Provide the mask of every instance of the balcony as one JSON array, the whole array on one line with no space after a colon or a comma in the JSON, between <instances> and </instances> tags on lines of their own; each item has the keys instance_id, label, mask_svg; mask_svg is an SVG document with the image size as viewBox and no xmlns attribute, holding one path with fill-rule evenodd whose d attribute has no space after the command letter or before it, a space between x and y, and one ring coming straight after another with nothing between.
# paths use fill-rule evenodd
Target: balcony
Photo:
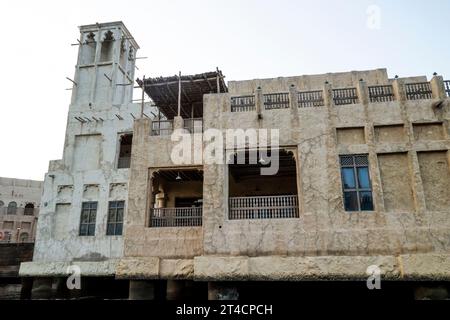
<instances>
[{"instance_id":1,"label":"balcony","mask_svg":"<svg viewBox=\"0 0 450 320\"><path fill-rule=\"evenodd\" d=\"M178 208L150 208L151 222L151 227L193 227L202 226L202 207L182 207Z\"/></svg>"},{"instance_id":2,"label":"balcony","mask_svg":"<svg viewBox=\"0 0 450 320\"><path fill-rule=\"evenodd\" d=\"M229 197L229 220L242 219L265 219L288 218L299 218L298 203L298 199L297 195L279 195L275 196L261 196L239 197Z\"/></svg>"}]
</instances>

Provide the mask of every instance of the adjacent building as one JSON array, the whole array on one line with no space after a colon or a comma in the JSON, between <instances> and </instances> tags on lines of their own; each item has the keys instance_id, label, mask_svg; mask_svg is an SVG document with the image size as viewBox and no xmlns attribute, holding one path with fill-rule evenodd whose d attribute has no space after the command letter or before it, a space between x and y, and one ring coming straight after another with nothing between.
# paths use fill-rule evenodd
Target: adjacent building
<instances>
[{"instance_id":1,"label":"adjacent building","mask_svg":"<svg viewBox=\"0 0 450 320\"><path fill-rule=\"evenodd\" d=\"M36 228L42 192L43 182L41 181L17 179L0 177L0 299L17 299L21 297L22 286L22 282L18 275L21 262L30 261L32 260L33 251Z\"/></svg>"},{"instance_id":2,"label":"adjacent building","mask_svg":"<svg viewBox=\"0 0 450 320\"><path fill-rule=\"evenodd\" d=\"M366 279L368 267L376 266L384 279L445 280L450 279L450 83L437 74L432 77L389 78L386 69L225 82L221 70L201 74L138 79L137 83L153 103L131 103L137 44L122 22L81 26L80 45L62 160L52 161L46 175L33 262L23 263L20 272L23 277L34 278L34 292L37 296L70 295L65 288L65 279L74 265L80 268L86 295L106 294L135 299L203 297L213 299L245 297L249 284L270 281L288 282L315 279ZM271 168L276 158L278 170L267 175L261 173Z\"/></svg>"}]
</instances>

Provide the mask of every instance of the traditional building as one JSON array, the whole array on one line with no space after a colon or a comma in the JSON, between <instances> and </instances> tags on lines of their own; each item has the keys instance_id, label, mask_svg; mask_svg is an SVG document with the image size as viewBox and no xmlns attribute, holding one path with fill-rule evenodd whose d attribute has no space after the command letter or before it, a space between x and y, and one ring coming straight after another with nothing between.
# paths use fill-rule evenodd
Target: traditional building
<instances>
[{"instance_id":1,"label":"traditional building","mask_svg":"<svg viewBox=\"0 0 450 320\"><path fill-rule=\"evenodd\" d=\"M30 243L34 242L37 221L42 193L43 182L41 181L6 178L0 177L0 242L13 243Z\"/></svg>"},{"instance_id":2,"label":"traditional building","mask_svg":"<svg viewBox=\"0 0 450 320\"><path fill-rule=\"evenodd\" d=\"M30 261L32 260L34 242L37 222L42 193L43 181L17 179L0 177L0 299L16 299L20 298L22 289L21 280L18 275L21 262Z\"/></svg>"},{"instance_id":3,"label":"traditional building","mask_svg":"<svg viewBox=\"0 0 450 320\"><path fill-rule=\"evenodd\" d=\"M312 279L367 279L367 270L377 269L385 280L450 279L450 128L450 82L435 74L429 82L425 76L390 79L385 69L316 75L225 82L221 70L195 75L137 79L138 84L154 104L133 104L131 94L137 45L122 23L109 23L81 27L81 41L72 102L70 108L63 159L51 162L45 183L34 261L21 264L21 276L35 278L35 292L48 292L55 279L67 277L71 265L78 265L86 282L103 280L107 288L115 288L128 298L175 298L206 295L212 299L245 297L249 284L270 281L288 282Z\"/></svg>"}]
</instances>

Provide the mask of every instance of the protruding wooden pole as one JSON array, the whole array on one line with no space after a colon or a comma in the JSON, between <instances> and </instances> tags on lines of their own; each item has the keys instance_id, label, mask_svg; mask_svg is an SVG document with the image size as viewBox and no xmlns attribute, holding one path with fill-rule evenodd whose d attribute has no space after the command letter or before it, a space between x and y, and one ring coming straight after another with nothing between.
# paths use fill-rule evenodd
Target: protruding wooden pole
<instances>
[{"instance_id":1,"label":"protruding wooden pole","mask_svg":"<svg viewBox=\"0 0 450 320\"><path fill-rule=\"evenodd\" d=\"M182 115L181 114L181 71L179 71L178 92L178 116Z\"/></svg>"},{"instance_id":2,"label":"protruding wooden pole","mask_svg":"<svg viewBox=\"0 0 450 320\"><path fill-rule=\"evenodd\" d=\"M141 113L140 117L142 120L144 113L144 102L145 86L145 74L143 77L142 94L141 99L142 97L141 106Z\"/></svg>"}]
</instances>

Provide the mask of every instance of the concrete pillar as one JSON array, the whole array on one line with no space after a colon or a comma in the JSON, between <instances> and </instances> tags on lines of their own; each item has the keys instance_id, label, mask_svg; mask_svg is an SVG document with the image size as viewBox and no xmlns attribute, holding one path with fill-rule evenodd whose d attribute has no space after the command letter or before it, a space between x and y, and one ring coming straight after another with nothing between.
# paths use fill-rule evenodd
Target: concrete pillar
<instances>
[{"instance_id":1,"label":"concrete pillar","mask_svg":"<svg viewBox=\"0 0 450 320\"><path fill-rule=\"evenodd\" d=\"M152 281L140 280L130 280L129 289L129 300L154 300L155 298L155 287L153 282Z\"/></svg>"},{"instance_id":2,"label":"concrete pillar","mask_svg":"<svg viewBox=\"0 0 450 320\"><path fill-rule=\"evenodd\" d=\"M363 104L365 105L369 103L369 94L368 87L366 82L362 80L359 80L357 86L357 93L359 101L359 103Z\"/></svg>"},{"instance_id":3,"label":"concrete pillar","mask_svg":"<svg viewBox=\"0 0 450 320\"><path fill-rule=\"evenodd\" d=\"M399 80L400 79L395 79L392 84L393 88L394 95L396 100L399 101L405 101L406 99L406 94L405 87L403 81Z\"/></svg>"},{"instance_id":4,"label":"concrete pillar","mask_svg":"<svg viewBox=\"0 0 450 320\"><path fill-rule=\"evenodd\" d=\"M166 299L169 300L179 300L183 298L183 293L185 285L184 281L180 280L167 280L166 293Z\"/></svg>"},{"instance_id":5,"label":"concrete pillar","mask_svg":"<svg viewBox=\"0 0 450 320\"><path fill-rule=\"evenodd\" d=\"M208 300L238 300L239 296L239 294L237 288L229 284L226 284L214 282L208 282Z\"/></svg>"},{"instance_id":6,"label":"concrete pillar","mask_svg":"<svg viewBox=\"0 0 450 320\"><path fill-rule=\"evenodd\" d=\"M182 117L180 116L175 116L174 119L173 124L173 128L174 130L179 129L183 129L184 127L184 122Z\"/></svg>"},{"instance_id":7,"label":"concrete pillar","mask_svg":"<svg viewBox=\"0 0 450 320\"><path fill-rule=\"evenodd\" d=\"M256 91L255 92L255 106L258 117L258 119L262 119L262 110L264 102L263 99L262 87L257 87Z\"/></svg>"},{"instance_id":8,"label":"concrete pillar","mask_svg":"<svg viewBox=\"0 0 450 320\"><path fill-rule=\"evenodd\" d=\"M34 299L48 299L52 298L53 292L52 287L53 279L51 278L36 278L33 280L33 284L31 294L31 298Z\"/></svg>"},{"instance_id":9,"label":"concrete pillar","mask_svg":"<svg viewBox=\"0 0 450 320\"><path fill-rule=\"evenodd\" d=\"M432 94L433 99L445 99L446 97L445 87L443 77L441 76L436 75L431 79L430 83Z\"/></svg>"},{"instance_id":10,"label":"concrete pillar","mask_svg":"<svg viewBox=\"0 0 450 320\"><path fill-rule=\"evenodd\" d=\"M33 278L27 277L21 279L21 294L20 299L22 300L26 300L31 299L31 294L33 283Z\"/></svg>"}]
</instances>

